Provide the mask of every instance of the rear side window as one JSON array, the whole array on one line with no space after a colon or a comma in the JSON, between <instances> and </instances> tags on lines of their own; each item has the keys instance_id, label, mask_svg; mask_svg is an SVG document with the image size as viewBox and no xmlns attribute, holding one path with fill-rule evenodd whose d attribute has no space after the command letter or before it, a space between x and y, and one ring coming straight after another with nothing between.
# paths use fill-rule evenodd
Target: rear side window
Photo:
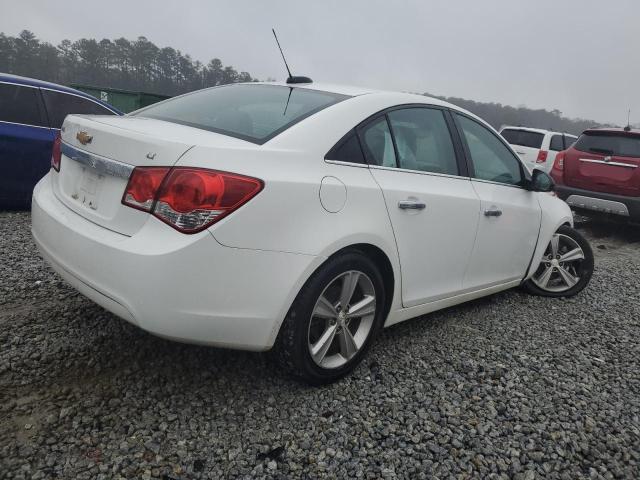
<instances>
[{"instance_id":1,"label":"rear side window","mask_svg":"<svg viewBox=\"0 0 640 480\"><path fill-rule=\"evenodd\" d=\"M553 151L561 151L565 149L563 139L563 135L553 135L551 139L549 149Z\"/></svg>"},{"instance_id":2,"label":"rear side window","mask_svg":"<svg viewBox=\"0 0 640 480\"><path fill-rule=\"evenodd\" d=\"M582 134L573 147L580 151L599 154L632 157L640 157L640 135L629 134L627 133L605 132L601 133L597 132L590 132Z\"/></svg>"},{"instance_id":3,"label":"rear side window","mask_svg":"<svg viewBox=\"0 0 640 480\"><path fill-rule=\"evenodd\" d=\"M364 156L358 139L355 131L352 131L338 144L329 152L325 158L328 160L332 160L353 163L365 163Z\"/></svg>"},{"instance_id":4,"label":"rear side window","mask_svg":"<svg viewBox=\"0 0 640 480\"><path fill-rule=\"evenodd\" d=\"M387 167L396 167L397 165L392 136L388 126L386 117L383 115L370 123L363 127L360 133L363 143L363 147L369 164Z\"/></svg>"},{"instance_id":5,"label":"rear side window","mask_svg":"<svg viewBox=\"0 0 640 480\"><path fill-rule=\"evenodd\" d=\"M44 100L51 127L59 129L62 125L65 117L69 114L86 114L113 115L114 113L106 108L88 99L78 96L50 90L42 90Z\"/></svg>"},{"instance_id":6,"label":"rear side window","mask_svg":"<svg viewBox=\"0 0 640 480\"><path fill-rule=\"evenodd\" d=\"M544 134L525 130L513 129L505 129L500 133L507 141L510 145L516 145L538 149L541 148L544 137Z\"/></svg>"},{"instance_id":7,"label":"rear side window","mask_svg":"<svg viewBox=\"0 0 640 480\"><path fill-rule=\"evenodd\" d=\"M454 148L442 110L426 108L408 108L399 110L394 110L388 113L389 120L396 144L399 168L429 172L457 175L458 171Z\"/></svg>"},{"instance_id":8,"label":"rear side window","mask_svg":"<svg viewBox=\"0 0 640 480\"><path fill-rule=\"evenodd\" d=\"M569 136L565 135L564 137L564 141L565 149L567 149L573 145L577 140L577 137Z\"/></svg>"},{"instance_id":9,"label":"rear side window","mask_svg":"<svg viewBox=\"0 0 640 480\"><path fill-rule=\"evenodd\" d=\"M39 97L39 89L17 85L0 83L0 121L36 126L40 126L44 127L48 126L42 111L41 110L41 101Z\"/></svg>"},{"instance_id":10,"label":"rear side window","mask_svg":"<svg viewBox=\"0 0 640 480\"><path fill-rule=\"evenodd\" d=\"M325 108L350 97L343 95L309 89L272 85L247 85L239 84L202 90L157 104L138 111L134 115L168 121L215 132L261 144L305 118Z\"/></svg>"}]
</instances>

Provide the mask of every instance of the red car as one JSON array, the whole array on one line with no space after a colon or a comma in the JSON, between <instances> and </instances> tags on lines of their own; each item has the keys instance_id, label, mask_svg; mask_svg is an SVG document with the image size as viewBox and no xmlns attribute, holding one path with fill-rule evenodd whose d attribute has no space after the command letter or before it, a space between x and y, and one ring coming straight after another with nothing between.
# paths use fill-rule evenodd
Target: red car
<instances>
[{"instance_id":1,"label":"red car","mask_svg":"<svg viewBox=\"0 0 640 480\"><path fill-rule=\"evenodd\" d=\"M591 129L584 131L574 145L562 152L558 153L550 173L556 183L556 194L576 210L605 213L625 217L634 221L640 221L640 130L633 130L627 127L623 129L608 128L604 129Z\"/></svg>"}]
</instances>

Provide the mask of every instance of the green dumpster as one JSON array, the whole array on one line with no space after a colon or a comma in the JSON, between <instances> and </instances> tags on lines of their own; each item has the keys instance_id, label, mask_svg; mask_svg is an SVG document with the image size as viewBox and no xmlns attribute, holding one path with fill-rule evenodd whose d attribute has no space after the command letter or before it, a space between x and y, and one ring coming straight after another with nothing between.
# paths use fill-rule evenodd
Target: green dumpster
<instances>
[{"instance_id":1,"label":"green dumpster","mask_svg":"<svg viewBox=\"0 0 640 480\"><path fill-rule=\"evenodd\" d=\"M142 92L138 92L119 89L90 86L85 85L71 84L71 87L93 96L100 100L109 104L121 111L127 113L161 101L170 98L170 96Z\"/></svg>"}]
</instances>

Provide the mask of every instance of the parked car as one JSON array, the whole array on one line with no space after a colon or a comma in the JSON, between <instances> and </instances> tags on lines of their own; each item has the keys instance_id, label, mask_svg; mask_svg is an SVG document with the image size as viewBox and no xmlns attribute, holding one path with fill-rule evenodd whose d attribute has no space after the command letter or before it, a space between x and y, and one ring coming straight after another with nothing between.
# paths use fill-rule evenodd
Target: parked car
<instances>
[{"instance_id":1,"label":"parked car","mask_svg":"<svg viewBox=\"0 0 640 480\"><path fill-rule=\"evenodd\" d=\"M572 147L557 156L551 174L557 185L557 194L572 207L583 212L599 212L640 222L640 130L607 128L586 130Z\"/></svg>"},{"instance_id":2,"label":"parked car","mask_svg":"<svg viewBox=\"0 0 640 480\"><path fill-rule=\"evenodd\" d=\"M549 175L537 169L532 176L500 135L481 119L450 104L425 96L310 84L237 84L196 91L121 117L68 116L56 142L51 172L35 186L32 214L33 236L45 260L76 289L118 316L154 334L174 340L250 350L274 350L275 358L295 375L311 383L329 382L351 371L362 358L377 332L384 326L520 285L535 294L555 297L575 295L588 284L594 266L590 245L572 227L572 214L567 204L547 192L554 187Z\"/></svg>"},{"instance_id":3,"label":"parked car","mask_svg":"<svg viewBox=\"0 0 640 480\"><path fill-rule=\"evenodd\" d=\"M51 153L53 142L67 113L112 115L120 113L115 108L79 91L62 86L34 79L0 73L0 208L23 208L29 206L34 185L50 170Z\"/></svg>"},{"instance_id":4,"label":"parked car","mask_svg":"<svg viewBox=\"0 0 640 480\"><path fill-rule=\"evenodd\" d=\"M557 153L568 148L579 138L570 134L539 129L523 127L506 126L501 129L500 133L514 149L530 170L537 168L543 170L548 173L552 167Z\"/></svg>"}]
</instances>

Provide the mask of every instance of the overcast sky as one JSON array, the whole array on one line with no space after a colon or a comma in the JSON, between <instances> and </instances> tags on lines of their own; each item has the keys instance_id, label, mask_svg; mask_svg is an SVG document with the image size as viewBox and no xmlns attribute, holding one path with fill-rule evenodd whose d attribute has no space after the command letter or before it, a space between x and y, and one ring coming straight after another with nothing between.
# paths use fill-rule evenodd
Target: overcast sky
<instances>
[{"instance_id":1,"label":"overcast sky","mask_svg":"<svg viewBox=\"0 0 640 480\"><path fill-rule=\"evenodd\" d=\"M282 81L286 76L270 30L275 27L294 74L307 75L318 81L461 97L482 101L560 110L568 117L581 117L603 122L624 123L627 109L632 108L632 123L640 123L640 0L526 0L461 0L451 1L369 0L355 1L213 0L149 1L33 0L18 2L0 0L0 31L12 36L27 28L42 39L56 44L63 39L135 37L143 35L161 47L172 46L205 63L214 56L261 79L272 77Z\"/></svg>"}]
</instances>

